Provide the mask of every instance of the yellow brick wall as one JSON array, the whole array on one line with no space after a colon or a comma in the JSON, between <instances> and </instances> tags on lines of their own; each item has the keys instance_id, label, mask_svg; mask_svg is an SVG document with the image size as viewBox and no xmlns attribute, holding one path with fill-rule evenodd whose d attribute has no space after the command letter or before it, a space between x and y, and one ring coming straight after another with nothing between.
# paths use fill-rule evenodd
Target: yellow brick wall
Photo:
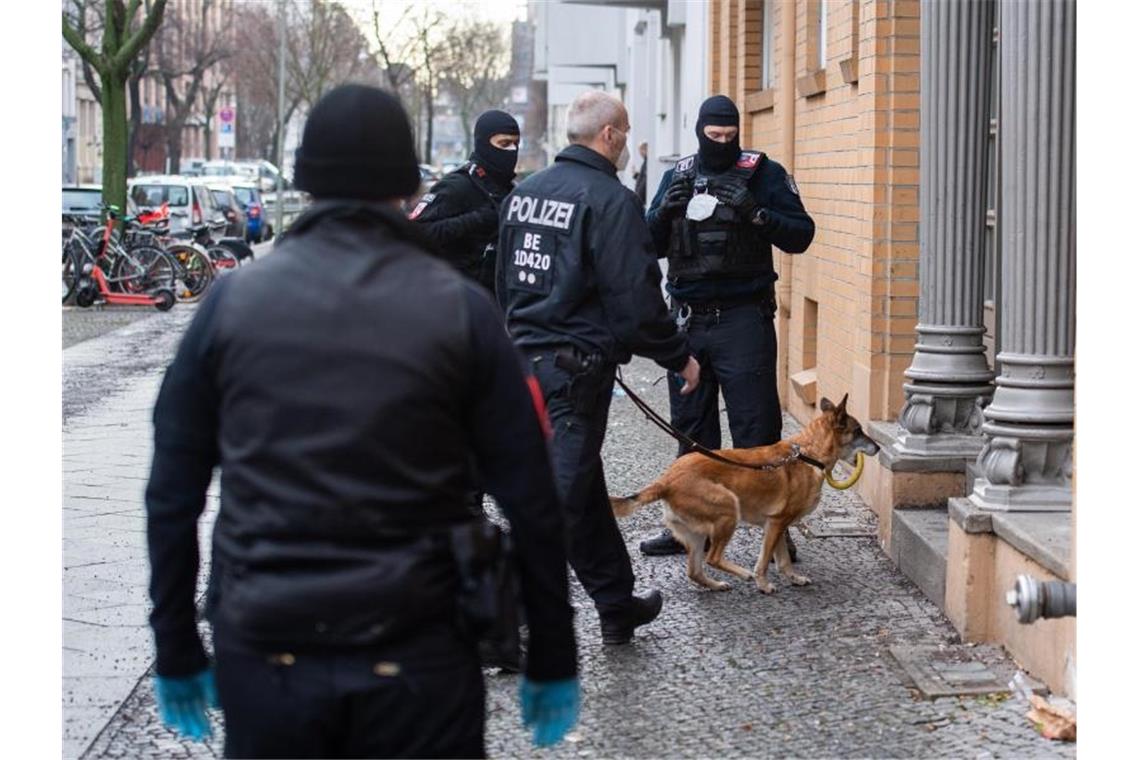
<instances>
[{"instance_id":1,"label":"yellow brick wall","mask_svg":"<svg viewBox=\"0 0 1140 760\"><path fill-rule=\"evenodd\" d=\"M813 352L818 379L817 398L850 395L849 408L862 419L894 419L904 400L902 384L913 354L918 292L918 0L828 0L826 91L806 98L795 89L797 80L817 70L818 0L772 1L772 91L770 103L757 94L761 56L761 3L748 0L715 0L711 5L712 91L732 95L742 110L742 146L762 150L793 171L804 203L816 222L816 237L808 253L790 258L790 271L779 271L785 290L780 319L787 320L785 344L781 346L781 399L797 419L810 419L817 411L796 396L786 377L809 367ZM795 64L792 72L783 71L784 24L795 25ZM786 87L794 90L794 131L788 156L785 115ZM818 305L818 326L804 328L805 298ZM840 63L854 57L857 82L845 82Z\"/></svg>"}]
</instances>

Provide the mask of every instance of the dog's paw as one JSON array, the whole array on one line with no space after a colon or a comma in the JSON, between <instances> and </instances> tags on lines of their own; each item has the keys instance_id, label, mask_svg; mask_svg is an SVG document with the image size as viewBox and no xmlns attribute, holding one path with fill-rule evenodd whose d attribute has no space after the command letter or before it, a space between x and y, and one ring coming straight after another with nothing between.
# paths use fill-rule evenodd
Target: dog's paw
<instances>
[{"instance_id":1,"label":"dog's paw","mask_svg":"<svg viewBox=\"0 0 1140 760\"><path fill-rule=\"evenodd\" d=\"M731 584L727 582L719 581L711 581L709 588L714 591L726 591L731 588Z\"/></svg>"},{"instance_id":2,"label":"dog's paw","mask_svg":"<svg viewBox=\"0 0 1140 760\"><path fill-rule=\"evenodd\" d=\"M756 585L760 592L767 594L771 594L775 592L775 587L768 581L760 577L756 577Z\"/></svg>"},{"instance_id":3,"label":"dog's paw","mask_svg":"<svg viewBox=\"0 0 1140 760\"><path fill-rule=\"evenodd\" d=\"M812 582L809 577L793 573L789 577L792 584L798 586L803 586L810 585Z\"/></svg>"}]
</instances>

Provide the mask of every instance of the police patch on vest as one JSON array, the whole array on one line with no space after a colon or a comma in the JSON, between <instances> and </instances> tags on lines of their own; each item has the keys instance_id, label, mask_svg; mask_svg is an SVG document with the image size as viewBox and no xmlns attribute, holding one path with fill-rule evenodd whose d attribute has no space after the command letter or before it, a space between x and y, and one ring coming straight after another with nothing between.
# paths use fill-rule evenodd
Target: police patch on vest
<instances>
[{"instance_id":1,"label":"police patch on vest","mask_svg":"<svg viewBox=\"0 0 1140 760\"><path fill-rule=\"evenodd\" d=\"M675 171L681 172L688 171L693 166L695 159L695 155L690 155L678 161L675 167Z\"/></svg>"},{"instance_id":2,"label":"police patch on vest","mask_svg":"<svg viewBox=\"0 0 1140 760\"><path fill-rule=\"evenodd\" d=\"M737 167L745 169L752 169L758 164L761 154L753 152L742 152L736 163Z\"/></svg>"},{"instance_id":3,"label":"police patch on vest","mask_svg":"<svg viewBox=\"0 0 1140 760\"><path fill-rule=\"evenodd\" d=\"M799 191L794 179L794 177L790 174L786 174L786 182L790 191L795 195L799 196Z\"/></svg>"},{"instance_id":4,"label":"police patch on vest","mask_svg":"<svg viewBox=\"0 0 1140 760\"><path fill-rule=\"evenodd\" d=\"M505 275L508 288L546 295L550 293L552 288L557 245L556 234L516 229L512 231L512 246Z\"/></svg>"},{"instance_id":5,"label":"police patch on vest","mask_svg":"<svg viewBox=\"0 0 1140 760\"><path fill-rule=\"evenodd\" d=\"M569 229L576 207L573 203L523 195L513 195L509 200L506 222L535 225L550 227L564 231Z\"/></svg>"},{"instance_id":6,"label":"police patch on vest","mask_svg":"<svg viewBox=\"0 0 1140 760\"><path fill-rule=\"evenodd\" d=\"M411 221L417 219L430 203L435 200L436 194L429 193L422 196L422 197L408 217Z\"/></svg>"}]
</instances>

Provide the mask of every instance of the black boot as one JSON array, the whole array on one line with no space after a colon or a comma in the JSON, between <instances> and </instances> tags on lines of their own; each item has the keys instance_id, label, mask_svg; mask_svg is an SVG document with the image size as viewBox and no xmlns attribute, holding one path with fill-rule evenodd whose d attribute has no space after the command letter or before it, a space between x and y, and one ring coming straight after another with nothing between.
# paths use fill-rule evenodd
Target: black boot
<instances>
[{"instance_id":1,"label":"black boot","mask_svg":"<svg viewBox=\"0 0 1140 760\"><path fill-rule=\"evenodd\" d=\"M648 556L665 556L679 554L684 554L686 551L684 545L677 541L669 530L665 529L661 534L653 538L642 541L639 546L641 553Z\"/></svg>"},{"instance_id":2,"label":"black boot","mask_svg":"<svg viewBox=\"0 0 1140 760\"><path fill-rule=\"evenodd\" d=\"M653 590L643 597L633 596L630 606L621 613L601 617L601 626L603 645L619 645L628 643L632 638L635 628L646 624L654 620L660 612L663 602L663 597L659 591Z\"/></svg>"}]
</instances>

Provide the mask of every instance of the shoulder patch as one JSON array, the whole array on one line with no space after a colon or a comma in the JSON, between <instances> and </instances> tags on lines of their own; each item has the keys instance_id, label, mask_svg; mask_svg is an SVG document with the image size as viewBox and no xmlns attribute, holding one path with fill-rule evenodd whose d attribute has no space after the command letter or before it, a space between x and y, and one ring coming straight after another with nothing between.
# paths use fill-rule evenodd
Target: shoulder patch
<instances>
[{"instance_id":1,"label":"shoulder patch","mask_svg":"<svg viewBox=\"0 0 1140 760\"><path fill-rule=\"evenodd\" d=\"M759 162L761 154L754 152L742 152L736 163L737 167L745 169L751 169L757 166Z\"/></svg>"},{"instance_id":2,"label":"shoulder patch","mask_svg":"<svg viewBox=\"0 0 1140 760\"><path fill-rule=\"evenodd\" d=\"M687 171L693 167L695 160L695 155L691 155L679 160L675 166L675 170L679 172Z\"/></svg>"},{"instance_id":3,"label":"shoulder patch","mask_svg":"<svg viewBox=\"0 0 1140 760\"><path fill-rule=\"evenodd\" d=\"M800 194L796 183L792 174L788 173L790 174L786 174L786 183L790 191L797 196Z\"/></svg>"},{"instance_id":4,"label":"shoulder patch","mask_svg":"<svg viewBox=\"0 0 1140 760\"><path fill-rule=\"evenodd\" d=\"M484 168L473 162L472 162L468 173L482 178L486 176L486 172Z\"/></svg>"},{"instance_id":5,"label":"shoulder patch","mask_svg":"<svg viewBox=\"0 0 1140 760\"><path fill-rule=\"evenodd\" d=\"M434 193L429 193L422 196L412 211L407 217L411 220L415 220L434 200L436 196Z\"/></svg>"}]
</instances>

